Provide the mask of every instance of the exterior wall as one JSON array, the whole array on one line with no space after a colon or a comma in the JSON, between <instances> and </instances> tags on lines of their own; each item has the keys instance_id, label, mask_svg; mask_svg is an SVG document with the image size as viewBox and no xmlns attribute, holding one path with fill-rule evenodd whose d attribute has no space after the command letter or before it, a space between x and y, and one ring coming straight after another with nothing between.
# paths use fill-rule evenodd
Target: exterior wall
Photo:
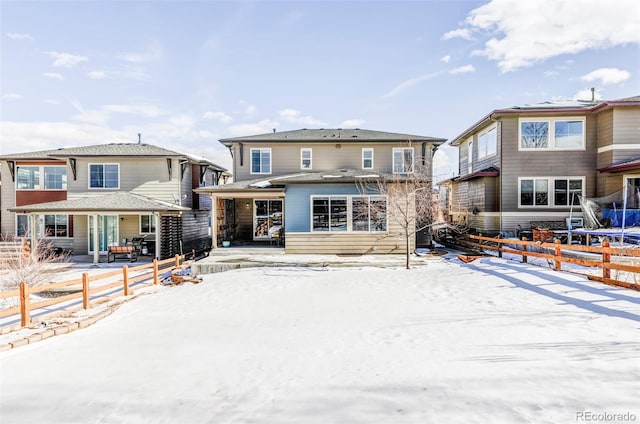
<instances>
[{"instance_id":1,"label":"exterior wall","mask_svg":"<svg viewBox=\"0 0 640 424\"><path fill-rule=\"evenodd\" d=\"M626 108L615 108L613 112L613 142L616 148L613 152L613 163L617 163L637 158L640 153L640 107L628 107Z\"/></svg>"},{"instance_id":2,"label":"exterior wall","mask_svg":"<svg viewBox=\"0 0 640 424\"><path fill-rule=\"evenodd\" d=\"M460 145L459 150L459 176L464 176L493 166L499 169L500 167L501 139L501 122L492 123L481 128ZM478 148L478 136L492 127L492 126L496 126L496 154L490 155L479 159ZM471 171L468 165L469 155L473 158ZM469 142L473 140L473 145L472 152L469 151Z\"/></svg>"},{"instance_id":3,"label":"exterior wall","mask_svg":"<svg viewBox=\"0 0 640 424\"><path fill-rule=\"evenodd\" d=\"M286 190L285 203L285 226L287 237L290 232L311 232L311 209L310 196L315 195L353 195L360 194L355 184L330 184L288 185ZM287 211L295 211L295 213L287 213Z\"/></svg>"},{"instance_id":4,"label":"exterior wall","mask_svg":"<svg viewBox=\"0 0 640 424\"><path fill-rule=\"evenodd\" d=\"M392 152L394 147L407 147L407 143L381 143L361 141L357 143L336 139L323 143L243 143L243 152L242 167L240 163L240 145L234 145L234 181L241 181L264 178L271 176L303 172L326 171L346 168L351 169L362 169L362 148L374 148L374 168L371 172L390 172L392 168ZM272 160L272 174L251 174L251 148L271 148ZM312 169L301 169L300 152L301 147L312 149ZM416 143L412 145L415 150L414 157L416 161L421 157L422 143ZM430 159L431 151L430 145L427 151Z\"/></svg>"}]
</instances>

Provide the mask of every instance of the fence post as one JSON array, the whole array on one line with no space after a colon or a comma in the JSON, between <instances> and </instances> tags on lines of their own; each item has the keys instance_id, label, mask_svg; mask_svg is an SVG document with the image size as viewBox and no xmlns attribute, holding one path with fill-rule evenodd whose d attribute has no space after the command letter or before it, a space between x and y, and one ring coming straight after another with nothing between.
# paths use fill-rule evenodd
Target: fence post
<instances>
[{"instance_id":1,"label":"fence post","mask_svg":"<svg viewBox=\"0 0 640 424\"><path fill-rule=\"evenodd\" d=\"M128 296L129 295L129 291L128 272L128 267L127 265L123 265L123 278L124 292L124 296Z\"/></svg>"},{"instance_id":2,"label":"fence post","mask_svg":"<svg viewBox=\"0 0 640 424\"><path fill-rule=\"evenodd\" d=\"M610 278L610 268L607 267L611 260L611 255L609 251L605 252L605 250L609 250L610 244L608 240L604 240L602 243L602 249L603 247L602 256L602 260L603 278L608 279Z\"/></svg>"},{"instance_id":3,"label":"fence post","mask_svg":"<svg viewBox=\"0 0 640 424\"><path fill-rule=\"evenodd\" d=\"M157 259L154 258L153 263L153 284L156 285L159 283L158 276L158 263Z\"/></svg>"},{"instance_id":4,"label":"fence post","mask_svg":"<svg viewBox=\"0 0 640 424\"><path fill-rule=\"evenodd\" d=\"M522 258L522 263L527 263L528 259L526 254L527 250L527 248L526 244L523 244L522 247L522 253L523 251ZM522 237L522 241L527 241L527 239L526 237Z\"/></svg>"},{"instance_id":5,"label":"fence post","mask_svg":"<svg viewBox=\"0 0 640 424\"><path fill-rule=\"evenodd\" d=\"M30 313L29 296L30 298L29 287L26 282L21 282L19 287L20 289L20 300L21 322L21 327L27 326L30 322Z\"/></svg>"},{"instance_id":6,"label":"fence post","mask_svg":"<svg viewBox=\"0 0 640 424\"><path fill-rule=\"evenodd\" d=\"M558 239L555 240L555 244L554 261L555 261L554 268L557 271L561 271L561 262L560 258L562 253L561 252L561 241Z\"/></svg>"},{"instance_id":7,"label":"fence post","mask_svg":"<svg viewBox=\"0 0 640 424\"><path fill-rule=\"evenodd\" d=\"M83 274L82 272L82 282L83 304L83 309L89 309L90 307L89 282L89 277L88 273L84 272Z\"/></svg>"},{"instance_id":8,"label":"fence post","mask_svg":"<svg viewBox=\"0 0 640 424\"><path fill-rule=\"evenodd\" d=\"M176 254L175 257L175 262L174 266L175 268L179 268L180 266L180 255Z\"/></svg>"}]
</instances>

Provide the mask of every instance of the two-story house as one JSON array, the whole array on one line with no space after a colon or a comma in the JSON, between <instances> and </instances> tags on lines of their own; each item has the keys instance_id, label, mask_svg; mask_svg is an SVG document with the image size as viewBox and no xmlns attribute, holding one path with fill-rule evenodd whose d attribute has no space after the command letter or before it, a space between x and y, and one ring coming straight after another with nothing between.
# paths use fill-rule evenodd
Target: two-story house
<instances>
[{"instance_id":1,"label":"two-story house","mask_svg":"<svg viewBox=\"0 0 640 424\"><path fill-rule=\"evenodd\" d=\"M640 96L613 101L575 101L553 102L494 110L452 140L451 145L459 148L459 176L445 182L441 187L452 222L482 232L512 235L518 227L529 228L531 221L552 221L565 222L569 216L578 217L582 215L579 197L604 196L620 190L626 185L632 193L640 188Z\"/></svg>"},{"instance_id":2,"label":"two-story house","mask_svg":"<svg viewBox=\"0 0 640 424\"><path fill-rule=\"evenodd\" d=\"M96 263L101 253L106 253L108 246L144 240L146 253L159 258L165 258L190 249L210 238L210 212L212 208L210 197L193 193L193 188L215 185L226 170L203 158L176 152L144 143L114 143L5 155L0 156L0 171L5 180L1 188L1 230L4 235L29 236L33 242L45 238L55 246L72 252L76 255L92 254Z\"/></svg>"},{"instance_id":3,"label":"two-story house","mask_svg":"<svg viewBox=\"0 0 640 424\"><path fill-rule=\"evenodd\" d=\"M224 199L224 210L214 212L217 230L213 235L213 246L217 246L221 240L269 241L276 232L286 239L285 248L286 253L399 253L407 251L404 243L399 232L385 212L386 199L373 193L363 193L358 184L364 178L391 178L395 175L412 174L414 165L419 163L431 169L431 159L436 147L446 140L437 138L358 129L301 129L259 135L222 139L221 143L229 148L233 161L234 182L223 186L200 188L196 192L210 194L214 206ZM376 205L375 211L362 211L363 203Z\"/></svg>"}]
</instances>

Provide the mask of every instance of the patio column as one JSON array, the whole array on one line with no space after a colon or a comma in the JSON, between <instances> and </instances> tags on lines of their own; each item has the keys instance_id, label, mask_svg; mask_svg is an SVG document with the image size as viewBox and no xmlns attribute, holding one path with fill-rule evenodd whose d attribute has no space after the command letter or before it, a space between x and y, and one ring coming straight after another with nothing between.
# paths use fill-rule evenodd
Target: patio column
<instances>
[{"instance_id":1,"label":"patio column","mask_svg":"<svg viewBox=\"0 0 640 424\"><path fill-rule=\"evenodd\" d=\"M217 196L213 195L211 195L212 201L212 214L211 218L212 232L212 249L217 249L218 247L217 234L218 229L217 228Z\"/></svg>"},{"instance_id":2,"label":"patio column","mask_svg":"<svg viewBox=\"0 0 640 424\"><path fill-rule=\"evenodd\" d=\"M100 240L99 228L98 223L99 215L95 214L91 216L93 216L93 236L94 234L93 241L93 264L99 264L100 249L99 238Z\"/></svg>"},{"instance_id":3,"label":"patio column","mask_svg":"<svg viewBox=\"0 0 640 424\"><path fill-rule=\"evenodd\" d=\"M160 260L160 251L161 247L160 242L161 239L160 234L161 229L160 220L160 213L158 212L154 212L155 219L156 221L155 242L155 250L154 254L156 259Z\"/></svg>"},{"instance_id":4,"label":"patio column","mask_svg":"<svg viewBox=\"0 0 640 424\"><path fill-rule=\"evenodd\" d=\"M37 257L38 238L38 234L37 219L38 215L33 213L29 213L29 230L28 237L29 235L31 254L33 258Z\"/></svg>"}]
</instances>

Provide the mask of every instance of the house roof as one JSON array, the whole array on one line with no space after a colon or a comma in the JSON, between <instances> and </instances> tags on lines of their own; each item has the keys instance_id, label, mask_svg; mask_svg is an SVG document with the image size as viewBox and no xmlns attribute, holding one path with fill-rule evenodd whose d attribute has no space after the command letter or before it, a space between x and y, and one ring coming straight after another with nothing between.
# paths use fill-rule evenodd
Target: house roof
<instances>
[{"instance_id":1,"label":"house roof","mask_svg":"<svg viewBox=\"0 0 640 424\"><path fill-rule=\"evenodd\" d=\"M88 196L79 198L21 206L11 208L7 209L12 212L75 212L73 213L86 212L111 211L118 212L172 212L187 211L191 209L179 205L128 192L120 192L96 196Z\"/></svg>"},{"instance_id":2,"label":"house roof","mask_svg":"<svg viewBox=\"0 0 640 424\"><path fill-rule=\"evenodd\" d=\"M638 157L633 159L625 161L602 168L599 168L598 171L602 173L605 172L616 172L634 169L640 169L640 157Z\"/></svg>"},{"instance_id":3,"label":"house roof","mask_svg":"<svg viewBox=\"0 0 640 424\"><path fill-rule=\"evenodd\" d=\"M498 168L493 166L468 174L453 178L452 180L457 182L469 180L482 177L494 177L499 176L500 173Z\"/></svg>"},{"instance_id":4,"label":"house roof","mask_svg":"<svg viewBox=\"0 0 640 424\"><path fill-rule=\"evenodd\" d=\"M415 142L432 142L441 143L447 140L442 138L378 131L363 129L305 129L307 128L289 131L275 132L270 133L240 137L220 139L221 143L228 146L236 142L334 142L406 142L410 141Z\"/></svg>"},{"instance_id":5,"label":"house roof","mask_svg":"<svg viewBox=\"0 0 640 424\"><path fill-rule=\"evenodd\" d=\"M520 106L515 106L508 108L494 110L472 125L459 135L452 139L449 144L453 146L458 146L471 135L475 132L501 117L511 115L544 115L559 114L566 115L578 113L580 114L598 112L613 107L617 107L640 106L640 95L616 100L600 101L566 100L551 102L545 102L533 104L527 104Z\"/></svg>"},{"instance_id":6,"label":"house roof","mask_svg":"<svg viewBox=\"0 0 640 424\"><path fill-rule=\"evenodd\" d=\"M19 153L0 156L1 160L34 159L49 159L75 157L97 157L101 156L118 157L130 157L134 156L155 157L186 157L192 162L208 165L220 171L226 171L226 169L215 164L200 156L181 153L145 143L109 143L104 144L63 148L34 152Z\"/></svg>"}]
</instances>

